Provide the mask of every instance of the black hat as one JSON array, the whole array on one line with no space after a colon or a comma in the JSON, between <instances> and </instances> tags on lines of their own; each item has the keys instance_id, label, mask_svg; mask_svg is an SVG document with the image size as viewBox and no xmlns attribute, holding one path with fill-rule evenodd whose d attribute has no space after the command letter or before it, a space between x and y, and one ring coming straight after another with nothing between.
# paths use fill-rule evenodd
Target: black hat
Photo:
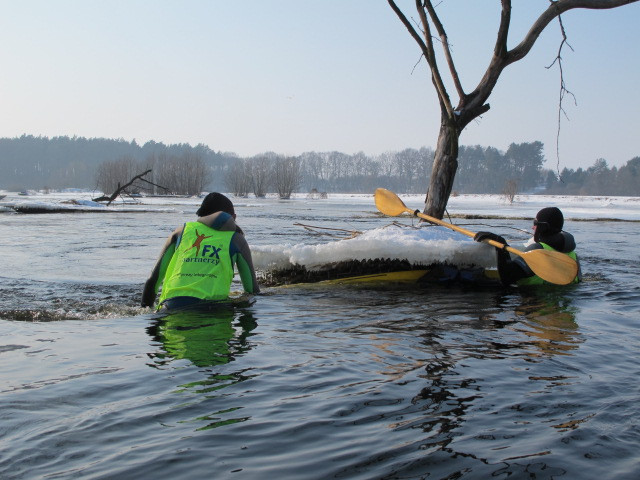
<instances>
[{"instance_id":1,"label":"black hat","mask_svg":"<svg viewBox=\"0 0 640 480\"><path fill-rule=\"evenodd\" d=\"M535 241L539 241L541 236L547 236L559 233L562 231L564 220L561 210L556 207L546 207L539 211L536 216L534 223L536 226L536 231L534 237Z\"/></svg>"},{"instance_id":2,"label":"black hat","mask_svg":"<svg viewBox=\"0 0 640 480\"><path fill-rule=\"evenodd\" d=\"M201 205L197 211L196 214L201 217L206 216L219 211L223 211L231 215L235 215L235 212L233 204L229 198L222 194L217 192L211 192L203 200Z\"/></svg>"}]
</instances>

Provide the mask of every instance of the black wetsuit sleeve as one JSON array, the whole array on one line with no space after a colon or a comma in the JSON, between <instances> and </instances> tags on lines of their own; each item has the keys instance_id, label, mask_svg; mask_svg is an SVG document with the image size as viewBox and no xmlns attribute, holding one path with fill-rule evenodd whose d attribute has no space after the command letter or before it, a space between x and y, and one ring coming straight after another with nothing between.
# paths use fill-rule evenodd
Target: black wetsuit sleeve
<instances>
[{"instance_id":1,"label":"black wetsuit sleeve","mask_svg":"<svg viewBox=\"0 0 640 480\"><path fill-rule=\"evenodd\" d=\"M520 279L529 277L534 275L527 265L519 257L515 260L512 260L510 254L505 250L496 248L497 261L497 265L501 283L506 286L516 283Z\"/></svg>"},{"instance_id":2,"label":"black wetsuit sleeve","mask_svg":"<svg viewBox=\"0 0 640 480\"><path fill-rule=\"evenodd\" d=\"M142 294L141 305L143 307L152 307L155 301L156 293L154 287L155 283L151 277L145 282Z\"/></svg>"}]
</instances>

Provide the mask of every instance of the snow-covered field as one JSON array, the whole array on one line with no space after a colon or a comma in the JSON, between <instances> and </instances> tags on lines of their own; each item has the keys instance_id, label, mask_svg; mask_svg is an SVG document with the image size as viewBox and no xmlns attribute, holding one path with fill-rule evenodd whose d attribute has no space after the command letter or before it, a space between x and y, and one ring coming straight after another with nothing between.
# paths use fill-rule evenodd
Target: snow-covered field
<instances>
[{"instance_id":1,"label":"snow-covered field","mask_svg":"<svg viewBox=\"0 0 640 480\"><path fill-rule=\"evenodd\" d=\"M640 197L517 195L513 203L509 203L502 195L469 194L450 197L448 204L448 213L452 215L466 214L493 217L515 218L530 217L541 208L548 206L556 206L562 209L566 219L592 219L633 220L640 221ZM0 202L0 209L7 210L15 206L36 206L46 209L57 210L61 209L98 211L107 207L90 200L98 196L101 192L73 191L46 193L31 191L25 196L15 192L0 191L0 195L6 195ZM111 211L165 211L173 209L179 211L185 208L190 209L201 202L201 197L139 197L134 199L118 200L108 207ZM357 205L373 205L373 194L329 194L328 198L316 201L324 204L347 203ZM424 194L398 194L409 208L421 208L423 204ZM266 199L244 198L234 198L234 204L256 205L276 198L273 194ZM294 194L292 200L307 200L307 194Z\"/></svg>"}]
</instances>

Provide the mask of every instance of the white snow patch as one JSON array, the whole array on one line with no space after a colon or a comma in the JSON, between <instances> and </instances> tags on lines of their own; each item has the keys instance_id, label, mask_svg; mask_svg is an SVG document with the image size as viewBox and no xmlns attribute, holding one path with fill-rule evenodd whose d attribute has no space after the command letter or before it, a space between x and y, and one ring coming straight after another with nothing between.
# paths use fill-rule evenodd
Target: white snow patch
<instances>
[{"instance_id":1,"label":"white snow patch","mask_svg":"<svg viewBox=\"0 0 640 480\"><path fill-rule=\"evenodd\" d=\"M442 227L428 226L417 228L404 228L393 225L366 231L354 238L312 245L305 244L256 246L252 248L252 255L256 269L264 271L288 268L295 265L305 266L309 271L331 263L351 260L394 259L406 260L413 264L419 265L442 264L446 263L462 267L472 265L486 267L495 266L495 251L493 247L478 243L469 238Z\"/></svg>"}]
</instances>

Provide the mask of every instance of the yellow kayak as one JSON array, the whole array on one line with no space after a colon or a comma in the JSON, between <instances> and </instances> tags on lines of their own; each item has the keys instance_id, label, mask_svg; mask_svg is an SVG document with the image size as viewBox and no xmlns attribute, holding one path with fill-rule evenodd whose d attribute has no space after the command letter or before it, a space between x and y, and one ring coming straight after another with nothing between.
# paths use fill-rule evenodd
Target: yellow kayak
<instances>
[{"instance_id":1,"label":"yellow kayak","mask_svg":"<svg viewBox=\"0 0 640 480\"><path fill-rule=\"evenodd\" d=\"M288 279L281 277L278 282L274 282L270 286L290 286L306 284L320 285L371 284L414 284L418 285L427 284L467 284L479 286L495 285L499 283L499 276L497 270L477 267L467 268L461 268L445 265L439 265L426 268L373 273L359 275L349 274L328 275L334 277L323 279L319 278L315 279L311 276L293 276Z\"/></svg>"}]
</instances>

